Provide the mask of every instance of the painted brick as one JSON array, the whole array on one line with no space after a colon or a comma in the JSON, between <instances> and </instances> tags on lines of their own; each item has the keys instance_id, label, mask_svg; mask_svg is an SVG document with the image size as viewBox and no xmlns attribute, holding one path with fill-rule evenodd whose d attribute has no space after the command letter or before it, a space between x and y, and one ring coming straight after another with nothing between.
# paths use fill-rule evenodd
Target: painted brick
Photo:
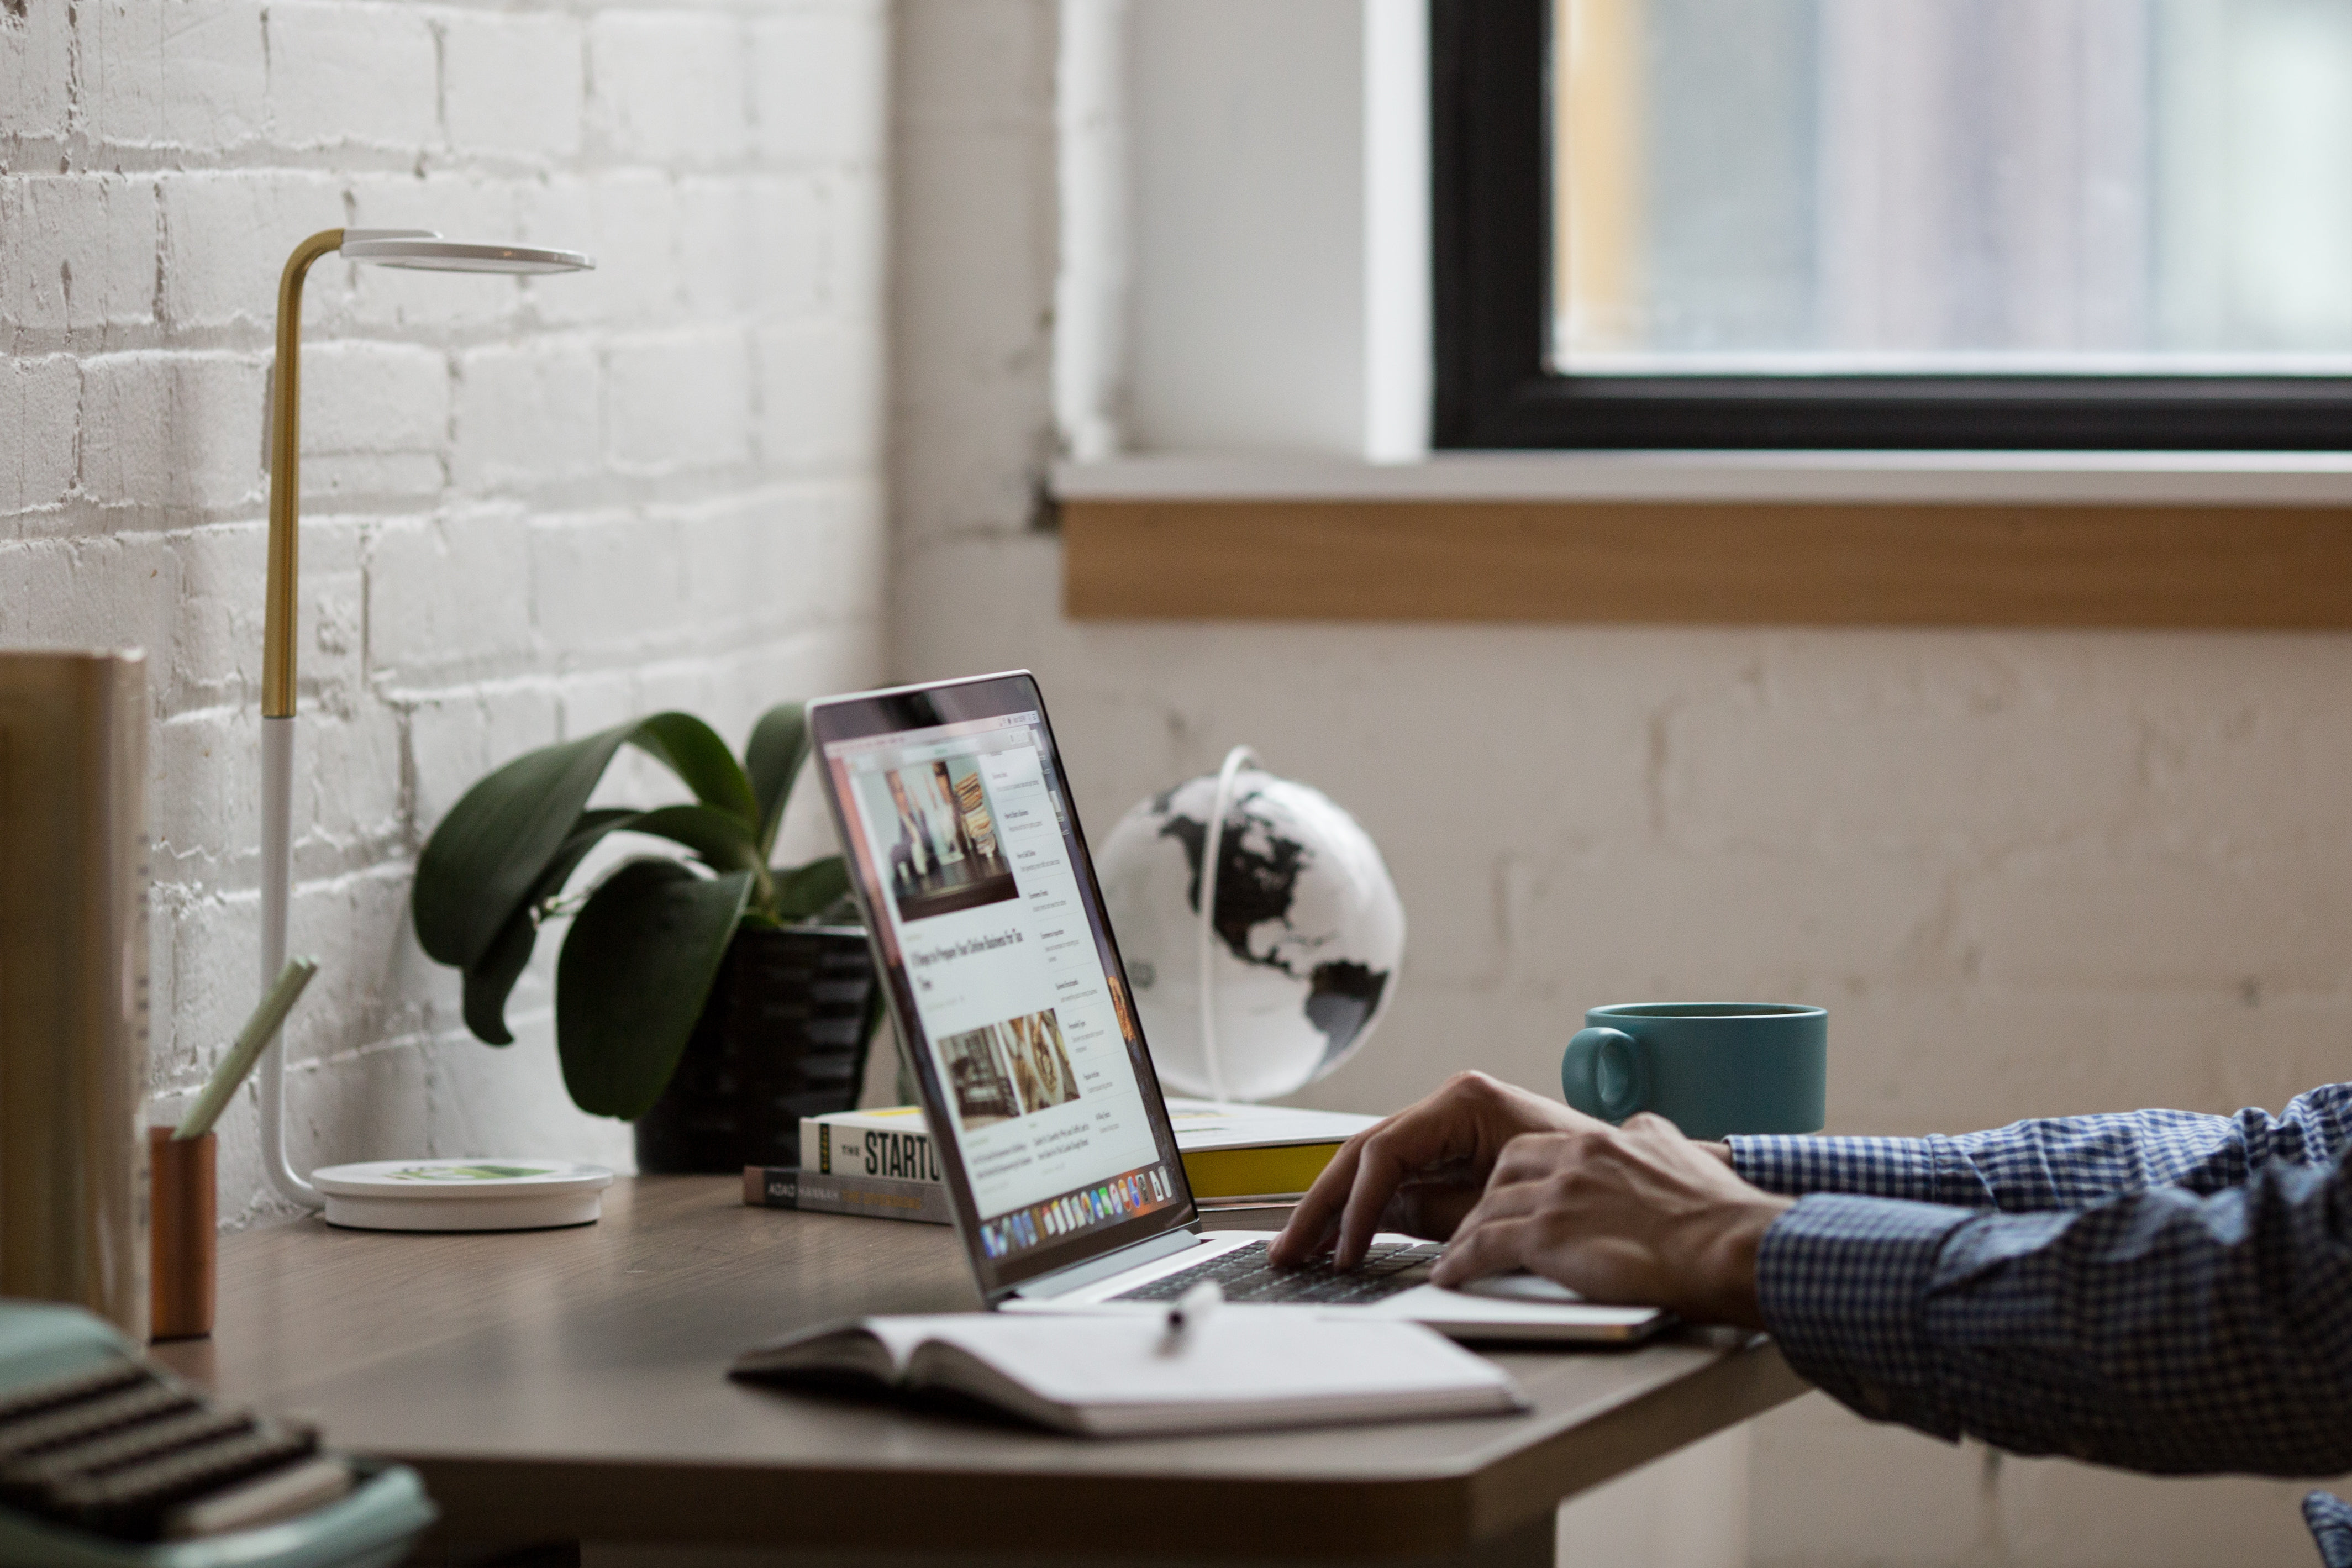
<instances>
[{"instance_id":1,"label":"painted brick","mask_svg":"<svg viewBox=\"0 0 2352 1568\"><path fill-rule=\"evenodd\" d=\"M364 634L366 583L363 559L373 524L368 519L326 512L313 507L301 519L300 584L295 639L300 711L349 720L360 710L367 697ZM303 785L298 773L298 802Z\"/></svg>"},{"instance_id":2,"label":"painted brick","mask_svg":"<svg viewBox=\"0 0 2352 1568\"><path fill-rule=\"evenodd\" d=\"M519 232L524 242L588 252L595 260L594 271L537 279L529 285L529 297L539 320L551 324L615 326L670 318L676 315L680 294L677 182L646 172L622 171L594 180L562 179L526 185L517 193Z\"/></svg>"},{"instance_id":3,"label":"painted brick","mask_svg":"<svg viewBox=\"0 0 2352 1568\"><path fill-rule=\"evenodd\" d=\"M76 360L62 354L37 358L0 360L0 517L61 503L75 480L80 372Z\"/></svg>"},{"instance_id":4,"label":"painted brick","mask_svg":"<svg viewBox=\"0 0 2352 1568\"><path fill-rule=\"evenodd\" d=\"M532 644L530 568L525 515L514 507L457 508L427 519L397 519L383 523L373 536L368 553L369 662L382 678L404 688L454 675L478 677L509 673L526 660Z\"/></svg>"},{"instance_id":5,"label":"painted brick","mask_svg":"<svg viewBox=\"0 0 2352 1568\"><path fill-rule=\"evenodd\" d=\"M2094 840L2016 857L1958 889L1953 941L1988 982L2021 987L2084 986L2154 993L2179 991L2339 991L2352 977L2352 957L2341 935L2352 922L2352 851L2339 847L2333 854L2238 856L2223 861L2192 854L2146 852L2120 858L2111 845Z\"/></svg>"},{"instance_id":6,"label":"painted brick","mask_svg":"<svg viewBox=\"0 0 2352 1568\"><path fill-rule=\"evenodd\" d=\"M89 0L74 8L81 44L83 132L109 148L168 147L215 153L258 142L268 128L268 59L262 6L257 0Z\"/></svg>"},{"instance_id":7,"label":"painted brick","mask_svg":"<svg viewBox=\"0 0 2352 1568\"><path fill-rule=\"evenodd\" d=\"M338 184L331 176L303 172L239 172L169 173L157 178L164 244L161 306L164 324L178 330L234 326L274 329L278 285L284 263L295 246L312 232L344 226ZM341 288L343 265L331 258L314 265L306 288L306 333L332 310Z\"/></svg>"},{"instance_id":8,"label":"painted brick","mask_svg":"<svg viewBox=\"0 0 2352 1568\"><path fill-rule=\"evenodd\" d=\"M677 648L688 626L684 553L675 521L625 514L535 521L529 532L530 596L540 633L556 645L623 655Z\"/></svg>"},{"instance_id":9,"label":"painted brick","mask_svg":"<svg viewBox=\"0 0 2352 1568\"><path fill-rule=\"evenodd\" d=\"M848 320L879 321L887 305L889 271L887 260L890 185L873 173L837 171L818 175L824 196L826 265L822 304L828 312Z\"/></svg>"},{"instance_id":10,"label":"painted brick","mask_svg":"<svg viewBox=\"0 0 2352 1568\"><path fill-rule=\"evenodd\" d=\"M155 881L183 889L189 900L251 887L257 873L259 761L258 705L199 709L168 715L156 725L150 743L157 778L168 785L153 792L150 803ZM174 906L190 918L202 917L185 900Z\"/></svg>"},{"instance_id":11,"label":"painted brick","mask_svg":"<svg viewBox=\"0 0 2352 1568\"><path fill-rule=\"evenodd\" d=\"M595 95L590 110L603 139L615 154L626 160L694 165L740 158L748 145L745 29L738 17L719 11L669 12L623 11L602 14L590 23L589 43Z\"/></svg>"},{"instance_id":12,"label":"painted brick","mask_svg":"<svg viewBox=\"0 0 2352 1568\"><path fill-rule=\"evenodd\" d=\"M824 198L823 179L803 174L714 182L705 186L688 185L681 189L680 231L735 235L748 224L751 266L744 283L749 301L772 319L802 319L825 310L841 237Z\"/></svg>"},{"instance_id":13,"label":"painted brick","mask_svg":"<svg viewBox=\"0 0 2352 1568\"><path fill-rule=\"evenodd\" d=\"M750 25L807 10L795 0L600 13L600 8L306 4L299 0L39 0L0 18L0 641L144 642L154 652L154 1079L160 1109L180 1106L253 1001L264 472L260 435L279 267L298 239L331 226L412 226L588 248L604 265L589 276L522 281L395 273L326 259L309 286L293 942L328 964L292 1031L295 1160L517 1146L626 1162L627 1130L578 1115L550 1068L545 961L520 991L527 1047L501 1056L462 1037L454 977L422 960L405 926L410 857L453 799L490 766L581 725L675 701L721 716L735 737L775 692L869 685L883 674L879 606L886 542L878 457L814 481L761 460L752 437L754 323L814 322L880 294L878 142L814 119L750 147ZM224 1125L223 1206L234 1223L268 1214L249 1094ZM818 27L851 76L876 69L872 39ZM607 444L604 380L619 363L632 439ZM583 53L592 21L603 30L608 94L589 105ZM883 325L870 309L854 329L878 349Z\"/></svg>"},{"instance_id":14,"label":"painted brick","mask_svg":"<svg viewBox=\"0 0 2352 1568\"><path fill-rule=\"evenodd\" d=\"M7 616L6 637L20 646L59 647L114 646L152 647L163 646L170 624L173 582L167 545L152 534L80 540L41 540L23 545L10 564L19 593L17 612Z\"/></svg>"},{"instance_id":15,"label":"painted brick","mask_svg":"<svg viewBox=\"0 0 2352 1568\"><path fill-rule=\"evenodd\" d=\"M894 295L892 398L905 417L923 417L927 438L908 447L894 475L903 530L927 540L985 528L1013 535L1024 529L1034 505L1035 473L1053 451L1049 374L1052 355L1043 325L1051 320L1055 268L1051 220L1052 141L1046 129L909 130L892 205L893 245L899 255L955 257L955 264ZM902 102L908 89L903 67L898 86ZM985 233L995 242L978 246L971 237ZM920 144L923 136L937 138L937 150Z\"/></svg>"},{"instance_id":16,"label":"painted brick","mask_svg":"<svg viewBox=\"0 0 2352 1568\"><path fill-rule=\"evenodd\" d=\"M606 438L611 461L623 470L648 474L740 463L750 456L750 366L746 342L739 332L706 332L628 340L616 343L607 354Z\"/></svg>"},{"instance_id":17,"label":"painted brick","mask_svg":"<svg viewBox=\"0 0 2352 1568\"><path fill-rule=\"evenodd\" d=\"M445 454L450 426L451 386L447 357L441 352L414 344L356 341L332 341L308 345L303 355L302 487L306 510L335 505L341 497L433 496L446 482Z\"/></svg>"},{"instance_id":18,"label":"painted brick","mask_svg":"<svg viewBox=\"0 0 2352 1568\"><path fill-rule=\"evenodd\" d=\"M404 5L278 0L268 8L270 121L276 140L293 147L332 147L357 143L406 152L440 142L438 60L435 37L424 16Z\"/></svg>"},{"instance_id":19,"label":"painted brick","mask_svg":"<svg viewBox=\"0 0 2352 1568\"><path fill-rule=\"evenodd\" d=\"M592 477L603 468L602 364L591 341L572 335L473 349L460 358L455 405L455 481L470 490L518 489Z\"/></svg>"},{"instance_id":20,"label":"painted brick","mask_svg":"<svg viewBox=\"0 0 2352 1568\"><path fill-rule=\"evenodd\" d=\"M313 709L303 713L297 739L297 790L295 798L296 873L305 880L362 872L380 864L405 830L402 728L397 714L372 702L345 716Z\"/></svg>"},{"instance_id":21,"label":"painted brick","mask_svg":"<svg viewBox=\"0 0 2352 1568\"><path fill-rule=\"evenodd\" d=\"M179 613L170 650L168 687L151 668L158 698L167 712L249 706L257 700L264 628L266 527L257 518L190 529L173 537L179 578Z\"/></svg>"},{"instance_id":22,"label":"painted brick","mask_svg":"<svg viewBox=\"0 0 2352 1568\"><path fill-rule=\"evenodd\" d=\"M538 159L565 157L578 151L582 136L586 70L584 33L575 17L544 14L457 13L441 20L442 95L451 143L473 152Z\"/></svg>"},{"instance_id":23,"label":"painted brick","mask_svg":"<svg viewBox=\"0 0 2352 1568\"><path fill-rule=\"evenodd\" d=\"M0 135L62 141L67 134L71 106L68 89L71 75L72 39L67 7L59 5L0 8Z\"/></svg>"},{"instance_id":24,"label":"painted brick","mask_svg":"<svg viewBox=\"0 0 2352 1568\"><path fill-rule=\"evenodd\" d=\"M98 357L85 363L83 387L81 488L94 497L147 506L215 510L253 502L265 486L260 459L266 368L256 357L221 353L138 353Z\"/></svg>"},{"instance_id":25,"label":"painted brick","mask_svg":"<svg viewBox=\"0 0 2352 1568\"><path fill-rule=\"evenodd\" d=\"M137 325L152 320L156 275L156 196L152 180L112 175L0 178L0 327L65 331Z\"/></svg>"},{"instance_id":26,"label":"painted brick","mask_svg":"<svg viewBox=\"0 0 2352 1568\"><path fill-rule=\"evenodd\" d=\"M887 135L887 42L886 13L879 4L865 3L752 20L751 33L755 146L766 157L787 162L876 163L882 157Z\"/></svg>"},{"instance_id":27,"label":"painted brick","mask_svg":"<svg viewBox=\"0 0 2352 1568\"><path fill-rule=\"evenodd\" d=\"M791 636L793 631L827 619L835 606L832 597L848 587L831 559L830 542L845 523L839 505L826 506L824 498L792 491L749 496L680 513L677 522L683 598L692 621L737 645Z\"/></svg>"},{"instance_id":28,"label":"painted brick","mask_svg":"<svg viewBox=\"0 0 2352 1568\"><path fill-rule=\"evenodd\" d=\"M761 405L761 445L766 461L792 469L854 468L874 462L881 450L883 413L880 353L872 334L836 322L814 322L771 329L761 333L756 343Z\"/></svg>"}]
</instances>

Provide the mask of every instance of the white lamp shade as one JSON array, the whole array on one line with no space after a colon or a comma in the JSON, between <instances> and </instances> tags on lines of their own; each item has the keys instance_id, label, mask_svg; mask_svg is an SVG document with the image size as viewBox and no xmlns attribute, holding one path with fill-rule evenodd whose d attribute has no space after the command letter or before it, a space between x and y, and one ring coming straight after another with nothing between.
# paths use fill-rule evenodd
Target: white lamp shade
<instances>
[{"instance_id":1,"label":"white lamp shade","mask_svg":"<svg viewBox=\"0 0 2352 1568\"><path fill-rule=\"evenodd\" d=\"M596 263L585 253L556 248L447 240L433 235L406 237L346 238L340 251L347 259L414 269L508 274L541 274L593 269Z\"/></svg>"}]
</instances>

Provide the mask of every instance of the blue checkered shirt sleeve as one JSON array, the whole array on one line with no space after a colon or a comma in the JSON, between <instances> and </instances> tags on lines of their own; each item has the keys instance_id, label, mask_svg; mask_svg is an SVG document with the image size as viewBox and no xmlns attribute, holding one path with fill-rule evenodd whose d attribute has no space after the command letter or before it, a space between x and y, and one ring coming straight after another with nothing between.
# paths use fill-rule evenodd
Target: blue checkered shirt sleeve
<instances>
[{"instance_id":1,"label":"blue checkered shirt sleeve","mask_svg":"<svg viewBox=\"0 0 2352 1568\"><path fill-rule=\"evenodd\" d=\"M2158 1113L2039 1121L1954 1140L1738 1139L1733 1148L1742 1174L1784 1192L1811 1189L1768 1231L1757 1260L1759 1305L1792 1366L1853 1409L1950 1438L1968 1434L2017 1453L2057 1453L2164 1474L2235 1470L2283 1475L2330 1475L2352 1469L2352 1170L2344 1160L2352 1087L2334 1086L2301 1097L2275 1118L2252 1110L2228 1118ZM2343 1506L2315 1495L2314 1530L2345 1545Z\"/></svg>"},{"instance_id":2,"label":"blue checkered shirt sleeve","mask_svg":"<svg viewBox=\"0 0 2352 1568\"><path fill-rule=\"evenodd\" d=\"M1736 1169L1752 1184L1787 1195L1834 1192L2017 1213L2084 1207L2116 1194L2165 1185L2210 1194L2237 1187L2264 1167L2332 1162L2352 1145L2352 1084L2335 1084L2299 1096L2277 1117L2252 1108L2226 1117L2163 1110L2021 1121L2001 1129L1954 1137L1895 1138L1756 1136L1729 1139Z\"/></svg>"}]
</instances>

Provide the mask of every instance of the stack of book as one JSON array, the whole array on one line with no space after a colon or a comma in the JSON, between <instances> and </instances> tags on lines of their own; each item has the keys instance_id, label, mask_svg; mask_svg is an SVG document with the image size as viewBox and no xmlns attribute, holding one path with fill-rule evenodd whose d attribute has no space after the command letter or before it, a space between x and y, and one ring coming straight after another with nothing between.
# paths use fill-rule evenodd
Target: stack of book
<instances>
[{"instance_id":1,"label":"stack of book","mask_svg":"<svg viewBox=\"0 0 2352 1568\"><path fill-rule=\"evenodd\" d=\"M841 1112L803 1120L798 1167L746 1167L743 1198L746 1204L947 1224L953 1223L921 1107L902 1106ZM1286 1205L1297 1201L1346 1140L1379 1119L1358 1114L1171 1098L1167 1103L1188 1182L1202 1209L1229 1209Z\"/></svg>"}]
</instances>

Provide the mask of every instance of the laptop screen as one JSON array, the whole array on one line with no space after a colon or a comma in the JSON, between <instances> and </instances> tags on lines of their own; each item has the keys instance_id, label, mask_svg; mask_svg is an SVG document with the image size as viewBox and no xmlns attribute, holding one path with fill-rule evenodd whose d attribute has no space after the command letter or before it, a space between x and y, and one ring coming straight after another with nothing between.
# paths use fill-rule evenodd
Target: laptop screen
<instances>
[{"instance_id":1,"label":"laptop screen","mask_svg":"<svg viewBox=\"0 0 2352 1568\"><path fill-rule=\"evenodd\" d=\"M895 1016L919 1077L944 1173L986 1295L1186 1223L1194 1217L1171 1132L1034 680L1020 674L814 702L809 709L826 785L876 946L888 974Z\"/></svg>"}]
</instances>

